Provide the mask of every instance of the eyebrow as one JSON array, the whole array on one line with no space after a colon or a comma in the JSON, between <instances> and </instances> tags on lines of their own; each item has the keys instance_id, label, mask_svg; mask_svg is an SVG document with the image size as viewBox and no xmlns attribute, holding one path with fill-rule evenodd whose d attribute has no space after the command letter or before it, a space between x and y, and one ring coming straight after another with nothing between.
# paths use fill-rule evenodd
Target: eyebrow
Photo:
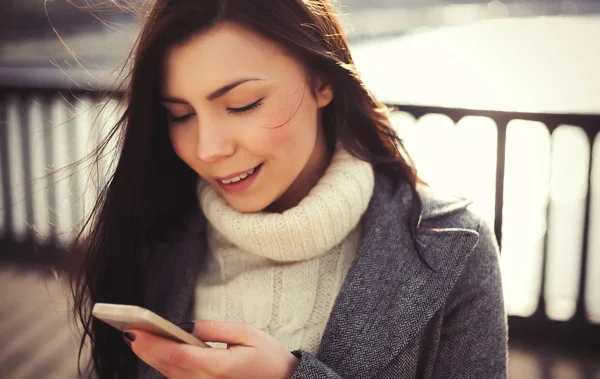
<instances>
[{"instance_id":1,"label":"eyebrow","mask_svg":"<svg viewBox=\"0 0 600 379\"><path fill-rule=\"evenodd\" d=\"M265 79L255 78L248 78L244 79L241 79L226 85L214 91L207 96L208 101L212 101L223 96L238 86L247 82L254 81L260 81ZM161 97L161 101L166 103L185 104L189 104L185 100L174 97Z\"/></svg>"}]
</instances>

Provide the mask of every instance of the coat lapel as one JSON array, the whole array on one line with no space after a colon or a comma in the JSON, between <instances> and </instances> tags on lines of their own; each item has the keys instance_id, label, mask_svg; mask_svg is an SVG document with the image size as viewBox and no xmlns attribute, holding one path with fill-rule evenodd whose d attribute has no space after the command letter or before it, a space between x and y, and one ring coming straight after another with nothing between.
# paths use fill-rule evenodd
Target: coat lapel
<instances>
[{"instance_id":1,"label":"coat lapel","mask_svg":"<svg viewBox=\"0 0 600 379\"><path fill-rule=\"evenodd\" d=\"M394 192L384 180L378 180L375 193L366 215L364 238L356 259L337 299L323 337L318 356L323 361L342 377L373 377L393 359L425 326L442 305L463 267L467 257L478 241L478 232L467 228L431 229L425 226L434 218L463 208L469 203L447 199L429 201L427 192L421 194L424 201L419 230L417 236L422 249L417 253L409 228L407 218L412 195L409 188L405 186Z\"/></svg>"}]
</instances>

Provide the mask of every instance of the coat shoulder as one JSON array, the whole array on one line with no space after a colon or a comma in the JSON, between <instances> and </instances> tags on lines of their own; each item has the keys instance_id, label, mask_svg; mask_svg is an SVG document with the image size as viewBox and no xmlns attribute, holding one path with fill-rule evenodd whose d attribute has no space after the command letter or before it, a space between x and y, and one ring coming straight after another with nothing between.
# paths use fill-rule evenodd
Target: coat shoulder
<instances>
[{"instance_id":1,"label":"coat shoulder","mask_svg":"<svg viewBox=\"0 0 600 379\"><path fill-rule=\"evenodd\" d=\"M417 233L421 254L430 265L441 270L444 266L453 268L457 274L464 270L464 264L469 260L474 264L476 260L482 268L497 264L499 249L493 229L486 220L473 206L473 202L460 196L452 195L429 187L419 186L417 190L422 203L422 210ZM461 248L457 248L457 244L461 244Z\"/></svg>"},{"instance_id":2,"label":"coat shoulder","mask_svg":"<svg viewBox=\"0 0 600 379\"><path fill-rule=\"evenodd\" d=\"M417 189L422 205L422 209L420 221L420 227L440 229L465 229L478 231L483 221L481 216L473 210L473 201L468 199L429 187L423 186L418 186Z\"/></svg>"}]
</instances>

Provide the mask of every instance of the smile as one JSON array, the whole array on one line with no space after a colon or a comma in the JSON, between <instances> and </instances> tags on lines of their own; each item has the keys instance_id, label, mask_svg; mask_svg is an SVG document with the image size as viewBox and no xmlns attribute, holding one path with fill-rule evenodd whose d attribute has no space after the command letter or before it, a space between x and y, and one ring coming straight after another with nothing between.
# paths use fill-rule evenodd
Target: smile
<instances>
[{"instance_id":1,"label":"smile","mask_svg":"<svg viewBox=\"0 0 600 379\"><path fill-rule=\"evenodd\" d=\"M221 183L226 184L235 183L245 179L249 176L253 174L255 172L256 168L254 168L250 170L249 171L242 174L229 179L221 180L220 181Z\"/></svg>"},{"instance_id":2,"label":"smile","mask_svg":"<svg viewBox=\"0 0 600 379\"><path fill-rule=\"evenodd\" d=\"M252 183L258 175L263 164L262 163L256 167L252 169L232 177L225 179L219 178L215 178L218 184L224 189L229 192L240 192L246 190Z\"/></svg>"}]
</instances>

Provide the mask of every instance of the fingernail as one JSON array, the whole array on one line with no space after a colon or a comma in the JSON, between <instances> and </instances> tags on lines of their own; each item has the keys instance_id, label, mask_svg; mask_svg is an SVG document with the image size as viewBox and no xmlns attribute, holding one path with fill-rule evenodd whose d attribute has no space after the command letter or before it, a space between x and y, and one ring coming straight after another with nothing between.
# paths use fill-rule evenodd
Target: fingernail
<instances>
[{"instance_id":1,"label":"fingernail","mask_svg":"<svg viewBox=\"0 0 600 379\"><path fill-rule=\"evenodd\" d=\"M195 322L191 321L193 322L185 322L178 325L180 328L189 333L192 333L194 329L195 323Z\"/></svg>"},{"instance_id":2,"label":"fingernail","mask_svg":"<svg viewBox=\"0 0 600 379\"><path fill-rule=\"evenodd\" d=\"M123 333L123 336L127 343L128 342L130 344L135 341L136 337L136 335L130 332L127 332Z\"/></svg>"}]
</instances>

